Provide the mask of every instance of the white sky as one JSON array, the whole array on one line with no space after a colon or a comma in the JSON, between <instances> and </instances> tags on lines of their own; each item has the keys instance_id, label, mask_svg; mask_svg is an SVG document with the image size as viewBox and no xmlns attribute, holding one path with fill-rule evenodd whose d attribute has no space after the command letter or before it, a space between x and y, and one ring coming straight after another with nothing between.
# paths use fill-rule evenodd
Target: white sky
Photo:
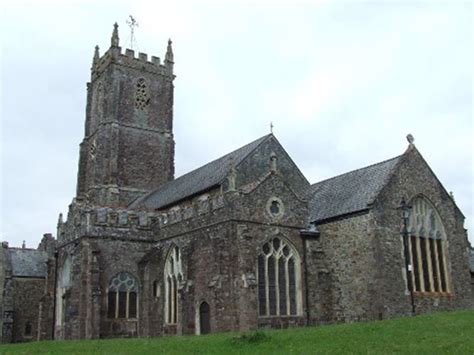
<instances>
[{"instance_id":1,"label":"white sky","mask_svg":"<svg viewBox=\"0 0 474 355\"><path fill-rule=\"evenodd\" d=\"M140 51L164 58L168 36L172 38L175 56L175 103L176 177L269 132L270 120L275 124L274 133L309 180L313 182L399 155L407 148L406 133L413 133L416 145L448 191L453 191L457 203L466 217L466 229L473 230L473 121L472 117L473 10L471 2L390 1L236 2L235 3L170 1L14 1L1 3L1 185L0 238L16 246L26 239L27 246L36 247L44 232L55 232L58 213L65 212L75 193L79 146L83 136L86 90L94 46L98 43L102 53L109 47L113 22L118 21L122 48L127 46L128 29L124 21L130 13L138 19L137 39Z\"/></svg>"}]
</instances>

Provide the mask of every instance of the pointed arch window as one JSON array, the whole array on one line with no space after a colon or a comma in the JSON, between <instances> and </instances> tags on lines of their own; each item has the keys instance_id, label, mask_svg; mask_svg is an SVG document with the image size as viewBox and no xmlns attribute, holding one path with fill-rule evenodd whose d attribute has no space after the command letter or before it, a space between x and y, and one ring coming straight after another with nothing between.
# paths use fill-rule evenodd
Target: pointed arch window
<instances>
[{"instance_id":1,"label":"pointed arch window","mask_svg":"<svg viewBox=\"0 0 474 355\"><path fill-rule=\"evenodd\" d=\"M178 313L178 288L183 278L181 255L180 249L176 246L173 246L168 255L165 264L164 280L165 288L165 317L166 323L171 324L177 323Z\"/></svg>"},{"instance_id":2,"label":"pointed arch window","mask_svg":"<svg viewBox=\"0 0 474 355\"><path fill-rule=\"evenodd\" d=\"M138 308L138 284L134 276L126 272L121 272L111 279L108 289L108 318L125 319L132 319L137 318Z\"/></svg>"},{"instance_id":3,"label":"pointed arch window","mask_svg":"<svg viewBox=\"0 0 474 355\"><path fill-rule=\"evenodd\" d=\"M426 198L419 196L412 201L412 207L408 222L408 236L409 262L412 275L411 279L412 285L412 290L418 292L450 292L450 284L447 266L446 249L446 237L445 230L440 217L435 208L428 202Z\"/></svg>"},{"instance_id":4,"label":"pointed arch window","mask_svg":"<svg viewBox=\"0 0 474 355\"><path fill-rule=\"evenodd\" d=\"M257 262L259 314L261 316L294 316L301 315L302 308L300 258L296 250L288 242L281 238L274 238L262 245Z\"/></svg>"}]
</instances>

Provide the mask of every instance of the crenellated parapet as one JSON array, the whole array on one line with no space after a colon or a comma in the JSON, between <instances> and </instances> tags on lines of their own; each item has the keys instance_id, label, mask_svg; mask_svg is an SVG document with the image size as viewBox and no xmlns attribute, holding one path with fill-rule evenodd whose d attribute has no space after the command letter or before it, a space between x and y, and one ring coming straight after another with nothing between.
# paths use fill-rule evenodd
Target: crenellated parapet
<instances>
[{"instance_id":1,"label":"crenellated parapet","mask_svg":"<svg viewBox=\"0 0 474 355\"><path fill-rule=\"evenodd\" d=\"M172 44L171 40L168 41L167 49L163 63L161 62L160 58L156 56L152 56L148 60L148 54L140 52L136 53L131 49L126 48L124 53L119 45L118 30L118 25L115 23L111 42L111 46L101 57L100 55L98 46L95 47L93 61L91 71L91 81L93 81L100 76L109 65L113 63L128 67L134 69L162 75L168 77L172 81L174 78L173 72L174 58L171 44Z\"/></svg>"},{"instance_id":2,"label":"crenellated parapet","mask_svg":"<svg viewBox=\"0 0 474 355\"><path fill-rule=\"evenodd\" d=\"M160 229L180 222L190 220L194 218L209 215L214 212L221 209L225 206L225 196L219 193L214 195L207 193L195 198L181 203L163 211L159 211L157 222Z\"/></svg>"},{"instance_id":3,"label":"crenellated parapet","mask_svg":"<svg viewBox=\"0 0 474 355\"><path fill-rule=\"evenodd\" d=\"M129 238L144 240L150 240L152 227L158 219L157 213L145 211L138 211L107 207L90 206L75 198L69 207L67 221L62 221L62 214L59 219L57 232L59 246L71 242L85 236L90 237L99 237Z\"/></svg>"},{"instance_id":4,"label":"crenellated parapet","mask_svg":"<svg viewBox=\"0 0 474 355\"><path fill-rule=\"evenodd\" d=\"M137 229L150 230L152 226L158 219L158 214L153 212L118 209L103 207L95 208L90 211L90 220L92 225L99 226L117 228L126 228Z\"/></svg>"},{"instance_id":5,"label":"crenellated parapet","mask_svg":"<svg viewBox=\"0 0 474 355\"><path fill-rule=\"evenodd\" d=\"M118 238L131 238L143 240L151 240L160 229L185 221L192 221L193 219L211 217L213 213L225 207L225 195L220 193L216 194L206 193L162 211L132 210L128 209L96 206L88 206L83 199L74 199L69 208L67 220L63 221L62 213L59 218L57 232L59 245L63 245L85 236L90 237L100 237L104 236Z\"/></svg>"}]
</instances>

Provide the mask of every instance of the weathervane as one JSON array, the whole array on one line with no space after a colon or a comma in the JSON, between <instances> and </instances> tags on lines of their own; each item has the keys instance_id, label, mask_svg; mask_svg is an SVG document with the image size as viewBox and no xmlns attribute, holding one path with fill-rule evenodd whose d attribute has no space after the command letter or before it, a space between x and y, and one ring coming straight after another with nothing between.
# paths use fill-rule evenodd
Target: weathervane
<instances>
[{"instance_id":1,"label":"weathervane","mask_svg":"<svg viewBox=\"0 0 474 355\"><path fill-rule=\"evenodd\" d=\"M126 22L127 24L130 28L130 49L134 49L134 45L136 42L134 32L136 27L139 27L139 25L132 15L129 15L129 19Z\"/></svg>"}]
</instances>

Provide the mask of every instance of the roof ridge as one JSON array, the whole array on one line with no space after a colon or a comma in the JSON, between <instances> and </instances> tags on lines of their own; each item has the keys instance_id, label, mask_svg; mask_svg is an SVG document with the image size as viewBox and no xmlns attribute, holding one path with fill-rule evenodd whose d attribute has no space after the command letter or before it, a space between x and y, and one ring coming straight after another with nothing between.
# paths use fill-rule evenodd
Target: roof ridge
<instances>
[{"instance_id":1,"label":"roof ridge","mask_svg":"<svg viewBox=\"0 0 474 355\"><path fill-rule=\"evenodd\" d=\"M403 154L402 154L395 157L387 159L383 161L375 163L372 164L364 167L352 170L332 177L319 181L313 184L311 184L311 187L313 187L321 183L326 182L333 179L355 172L370 168L371 167L383 164L388 162L399 158L403 156Z\"/></svg>"},{"instance_id":2,"label":"roof ridge","mask_svg":"<svg viewBox=\"0 0 474 355\"><path fill-rule=\"evenodd\" d=\"M265 138L272 134L268 134L266 135L261 137L236 149L232 150L232 151L221 156L190 171L182 175L175 179L171 180L163 185L159 188L154 190L155 191L162 188L163 187L188 175L200 169L202 169L221 159L238 151L250 145L255 143L261 139L263 143L264 138ZM250 154L250 152L244 157L244 158ZM257 145L258 147L261 143L261 142Z\"/></svg>"},{"instance_id":3,"label":"roof ridge","mask_svg":"<svg viewBox=\"0 0 474 355\"><path fill-rule=\"evenodd\" d=\"M174 179L167 182L158 188L154 189L142 196L141 196L129 203L128 207L140 202L138 201L144 201L158 191L162 190L174 183L181 180L198 171L214 164L218 161L226 158L224 157L230 156L241 150L242 150L256 143L255 147L248 152L236 162L234 162L237 166L262 143L268 138L274 134L270 133L260 137L252 141L229 152L217 158L210 161L205 164L194 169Z\"/></svg>"}]
</instances>

